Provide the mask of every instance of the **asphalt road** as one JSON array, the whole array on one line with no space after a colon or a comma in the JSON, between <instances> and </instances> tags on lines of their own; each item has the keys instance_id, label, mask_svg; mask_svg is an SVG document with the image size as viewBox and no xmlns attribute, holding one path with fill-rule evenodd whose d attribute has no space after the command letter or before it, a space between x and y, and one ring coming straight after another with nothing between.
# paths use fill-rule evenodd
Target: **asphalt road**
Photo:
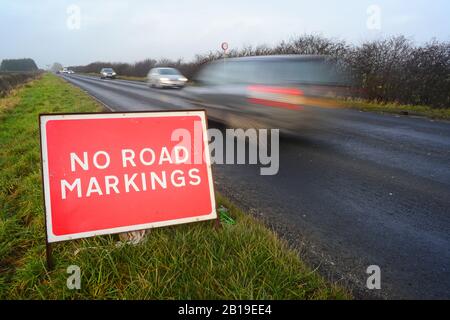
<instances>
[{"instance_id":1,"label":"asphalt road","mask_svg":"<svg viewBox=\"0 0 450 320\"><path fill-rule=\"evenodd\" d=\"M307 113L303 128L297 138L282 138L280 145L280 171L274 176L259 176L259 167L254 165L215 165L213 171L217 189L245 209L262 219L300 252L303 257L323 274L352 288L358 298L450 298L450 123L420 118L369 113L343 109L317 109L316 113ZM78 75L63 76L73 84L80 87L115 111L176 109L193 107L183 98L183 91L150 89L143 83L120 80L106 80ZM381 290L366 290L366 267L377 264L381 269ZM223 129L221 124L211 122L210 126Z\"/></svg>"}]
</instances>

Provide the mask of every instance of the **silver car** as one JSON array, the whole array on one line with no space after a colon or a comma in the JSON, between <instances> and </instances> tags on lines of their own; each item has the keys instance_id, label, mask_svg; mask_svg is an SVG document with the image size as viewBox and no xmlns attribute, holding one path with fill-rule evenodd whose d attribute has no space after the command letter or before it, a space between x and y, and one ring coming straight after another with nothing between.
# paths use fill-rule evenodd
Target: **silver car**
<instances>
[{"instance_id":1,"label":"silver car","mask_svg":"<svg viewBox=\"0 0 450 320\"><path fill-rule=\"evenodd\" d=\"M159 68L154 68L150 70L147 76L148 85L151 87L164 88L168 87L177 88L182 88L186 83L189 80L181 74L178 70L174 68L164 67L157 67Z\"/></svg>"},{"instance_id":2,"label":"silver car","mask_svg":"<svg viewBox=\"0 0 450 320\"><path fill-rule=\"evenodd\" d=\"M116 73L112 68L102 68L100 72L100 78L103 79L107 78L111 79L115 79L117 74Z\"/></svg>"}]
</instances>

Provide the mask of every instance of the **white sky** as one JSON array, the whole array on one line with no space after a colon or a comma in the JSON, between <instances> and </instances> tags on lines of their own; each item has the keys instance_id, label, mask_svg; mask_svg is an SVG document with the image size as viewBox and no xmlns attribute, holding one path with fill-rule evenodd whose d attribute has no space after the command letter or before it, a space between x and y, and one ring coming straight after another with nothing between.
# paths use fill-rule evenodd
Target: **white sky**
<instances>
[{"instance_id":1,"label":"white sky","mask_svg":"<svg viewBox=\"0 0 450 320\"><path fill-rule=\"evenodd\" d=\"M65 1L1 0L0 5L0 59L30 57L41 67L57 62L67 65L85 64L95 61L111 61L132 62L148 58L183 58L189 61L196 54L219 49L221 41L227 41L232 49L248 44L273 44L304 33L314 33L358 43L364 40L402 34L419 43L435 38L448 41L450 37L450 25L448 18L450 14L450 0L383 0L377 1L355 0L326 0L304 1L300 0L244 1L227 0L223 1L206 0L190 1L123 1L115 0L105 1L79 0ZM380 29L371 29L366 26L370 15L367 11L371 5L377 5L380 10ZM76 24L77 19L71 5L80 10L79 29Z\"/></svg>"}]
</instances>

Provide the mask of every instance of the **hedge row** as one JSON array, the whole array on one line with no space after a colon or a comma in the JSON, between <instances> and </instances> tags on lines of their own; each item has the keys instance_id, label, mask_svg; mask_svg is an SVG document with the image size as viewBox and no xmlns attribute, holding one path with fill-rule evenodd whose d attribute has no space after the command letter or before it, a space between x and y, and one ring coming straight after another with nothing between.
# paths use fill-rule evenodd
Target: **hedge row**
<instances>
[{"instance_id":1,"label":"hedge row","mask_svg":"<svg viewBox=\"0 0 450 320\"><path fill-rule=\"evenodd\" d=\"M13 73L9 72L1 73L0 71L0 97L2 97L6 95L9 91L18 85L27 82L27 81L36 77L41 73L37 72L15 72Z\"/></svg>"},{"instance_id":2,"label":"hedge row","mask_svg":"<svg viewBox=\"0 0 450 320\"><path fill-rule=\"evenodd\" d=\"M241 49L233 49L228 52L227 57L284 54L315 54L328 55L341 61L351 72L357 86L364 89L365 98L382 102L395 102L404 104L425 105L440 108L450 108L450 42L433 40L427 43L418 45L402 36L398 36L381 40L367 41L359 45L353 45L346 42L315 35L304 35L288 41L284 41L272 47L264 46L253 47L249 46ZM133 64L123 63L95 62L85 66L79 66L71 67L78 72L98 72L103 67L113 67L118 74L123 75L142 77L146 75L151 68L159 66L169 66L177 68L190 79L204 63L224 57L221 51L201 55L197 55L193 61L185 62L180 59L176 61L147 59Z\"/></svg>"}]
</instances>

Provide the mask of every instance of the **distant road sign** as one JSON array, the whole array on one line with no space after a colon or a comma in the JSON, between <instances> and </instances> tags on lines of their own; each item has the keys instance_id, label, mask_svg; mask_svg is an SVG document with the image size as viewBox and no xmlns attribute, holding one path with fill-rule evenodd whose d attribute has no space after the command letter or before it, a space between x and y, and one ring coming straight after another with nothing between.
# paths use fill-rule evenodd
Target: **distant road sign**
<instances>
[{"instance_id":1,"label":"distant road sign","mask_svg":"<svg viewBox=\"0 0 450 320\"><path fill-rule=\"evenodd\" d=\"M227 42L223 42L221 45L222 50L224 50L224 51L228 50L228 43Z\"/></svg>"},{"instance_id":2,"label":"distant road sign","mask_svg":"<svg viewBox=\"0 0 450 320\"><path fill-rule=\"evenodd\" d=\"M207 137L205 111L173 111L169 112L152 112L40 115L42 166L46 216L47 238L48 243L105 234L118 233L216 218L215 204Z\"/></svg>"}]
</instances>

